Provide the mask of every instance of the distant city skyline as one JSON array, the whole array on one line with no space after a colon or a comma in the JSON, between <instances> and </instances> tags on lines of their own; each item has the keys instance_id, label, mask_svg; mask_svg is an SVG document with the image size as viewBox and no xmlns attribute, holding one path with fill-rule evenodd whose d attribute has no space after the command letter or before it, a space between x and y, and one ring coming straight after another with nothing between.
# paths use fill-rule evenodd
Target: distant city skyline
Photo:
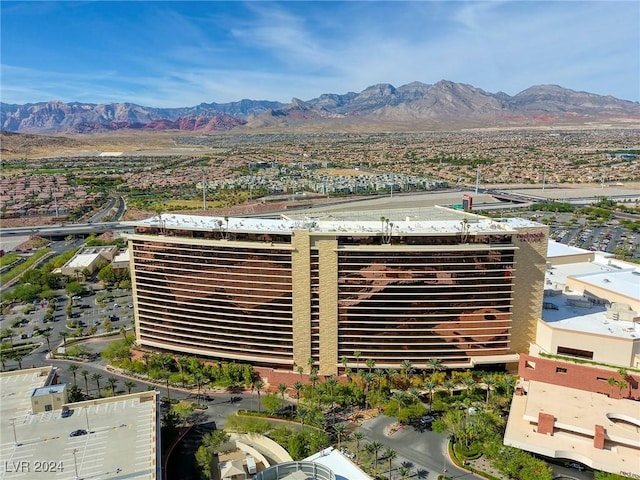
<instances>
[{"instance_id":1,"label":"distant city skyline","mask_svg":"<svg viewBox=\"0 0 640 480\"><path fill-rule=\"evenodd\" d=\"M0 101L21 104L55 100L93 103L128 102L153 107L181 107L213 102L224 103L246 99L290 102L293 97L308 100L327 93L359 92L376 83L390 83L397 87L415 81L431 84L443 79L469 84L493 93L502 91L512 96L533 85L556 84L566 88L635 101L640 101L640 5L635 1L546 1L304 2L108 2L17 2L4 0L0 3L1 27L1 60Z\"/></svg>"}]
</instances>

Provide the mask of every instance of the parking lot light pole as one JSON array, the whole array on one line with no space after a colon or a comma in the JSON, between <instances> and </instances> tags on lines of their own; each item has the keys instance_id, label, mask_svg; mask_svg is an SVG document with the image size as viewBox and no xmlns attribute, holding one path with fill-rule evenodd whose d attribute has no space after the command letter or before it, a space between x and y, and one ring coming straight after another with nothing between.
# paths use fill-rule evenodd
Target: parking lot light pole
<instances>
[{"instance_id":1,"label":"parking lot light pole","mask_svg":"<svg viewBox=\"0 0 640 480\"><path fill-rule=\"evenodd\" d=\"M10 419L11 425L13 429L14 441L14 442L16 446L18 445L16 433L15 423L15 419L11 418L13 419Z\"/></svg>"},{"instance_id":2,"label":"parking lot light pole","mask_svg":"<svg viewBox=\"0 0 640 480\"><path fill-rule=\"evenodd\" d=\"M85 414L87 426L87 432L90 433L91 433L89 424L88 413L88 407L85 407Z\"/></svg>"},{"instance_id":3,"label":"parking lot light pole","mask_svg":"<svg viewBox=\"0 0 640 480\"><path fill-rule=\"evenodd\" d=\"M79 480L78 470L77 461L76 457L77 449L74 449L73 452L74 461L75 473L75 480Z\"/></svg>"}]
</instances>

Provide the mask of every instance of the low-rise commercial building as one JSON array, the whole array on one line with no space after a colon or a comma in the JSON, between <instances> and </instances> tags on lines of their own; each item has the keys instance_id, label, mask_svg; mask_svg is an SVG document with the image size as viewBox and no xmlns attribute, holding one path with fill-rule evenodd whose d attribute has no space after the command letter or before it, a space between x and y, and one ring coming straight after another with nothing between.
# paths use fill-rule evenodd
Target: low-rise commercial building
<instances>
[{"instance_id":1,"label":"low-rise commercial building","mask_svg":"<svg viewBox=\"0 0 640 480\"><path fill-rule=\"evenodd\" d=\"M561 246L551 244L549 251L559 253L562 261L557 264L550 254L546 277L542 319L538 322L536 338L527 354L520 355L519 368L520 383L512 404L504 440L506 444L547 456L580 462L592 468L640 479L640 268L599 253L575 252L575 262L569 262L570 252Z\"/></svg>"},{"instance_id":2,"label":"low-rise commercial building","mask_svg":"<svg viewBox=\"0 0 640 480\"><path fill-rule=\"evenodd\" d=\"M0 474L2 478L22 478L32 480L58 478L83 478L161 480L159 396L157 392L151 391L73 403L61 403L64 386L56 384L55 368L43 367L0 373L0 419L0 467L4 469Z\"/></svg>"}]
</instances>

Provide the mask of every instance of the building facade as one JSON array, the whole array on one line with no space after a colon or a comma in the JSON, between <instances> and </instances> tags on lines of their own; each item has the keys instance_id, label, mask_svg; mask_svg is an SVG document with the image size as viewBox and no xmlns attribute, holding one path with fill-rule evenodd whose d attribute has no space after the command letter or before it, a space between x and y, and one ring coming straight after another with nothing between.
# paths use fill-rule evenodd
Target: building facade
<instances>
[{"instance_id":1,"label":"building facade","mask_svg":"<svg viewBox=\"0 0 640 480\"><path fill-rule=\"evenodd\" d=\"M640 478L640 307L640 268L636 265L623 262L601 252L593 253L550 242L542 317L538 324L536 337L527 354L521 354L518 371L520 379L512 402L504 439L506 444L545 456L583 464L588 467L634 478Z\"/></svg>"},{"instance_id":2,"label":"building facade","mask_svg":"<svg viewBox=\"0 0 640 480\"><path fill-rule=\"evenodd\" d=\"M378 368L398 368L407 359L417 368L424 368L430 359L439 358L445 366L465 368L480 364L499 364L517 361L516 354L525 351L534 337L536 321L540 317L548 227L520 219L499 221L443 208L429 208L414 212L386 212L389 218L374 218L353 212L344 217L220 218L164 214L139 223L129 239L137 340L140 345L213 358L291 370L317 368L320 374L335 374L347 367L356 368L371 359Z\"/></svg>"}]
</instances>

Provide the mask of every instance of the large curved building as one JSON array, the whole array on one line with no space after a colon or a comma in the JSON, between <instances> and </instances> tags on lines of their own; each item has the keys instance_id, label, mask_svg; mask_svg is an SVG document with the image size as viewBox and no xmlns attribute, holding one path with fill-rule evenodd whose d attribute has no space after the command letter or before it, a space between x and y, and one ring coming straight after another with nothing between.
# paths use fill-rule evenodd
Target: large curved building
<instances>
[{"instance_id":1,"label":"large curved building","mask_svg":"<svg viewBox=\"0 0 640 480\"><path fill-rule=\"evenodd\" d=\"M533 338L541 307L548 227L521 219L495 220L438 206L411 211L384 211L388 219L362 212L309 217L295 215L279 218L226 218L163 214L138 223L129 239L137 340L140 345L214 358L292 370L301 365L308 372L310 358L320 374L336 374L346 366L353 368L372 358L377 368L399 368L405 359L421 369L434 357L450 368L513 362L517 353L526 351Z\"/></svg>"}]
</instances>

